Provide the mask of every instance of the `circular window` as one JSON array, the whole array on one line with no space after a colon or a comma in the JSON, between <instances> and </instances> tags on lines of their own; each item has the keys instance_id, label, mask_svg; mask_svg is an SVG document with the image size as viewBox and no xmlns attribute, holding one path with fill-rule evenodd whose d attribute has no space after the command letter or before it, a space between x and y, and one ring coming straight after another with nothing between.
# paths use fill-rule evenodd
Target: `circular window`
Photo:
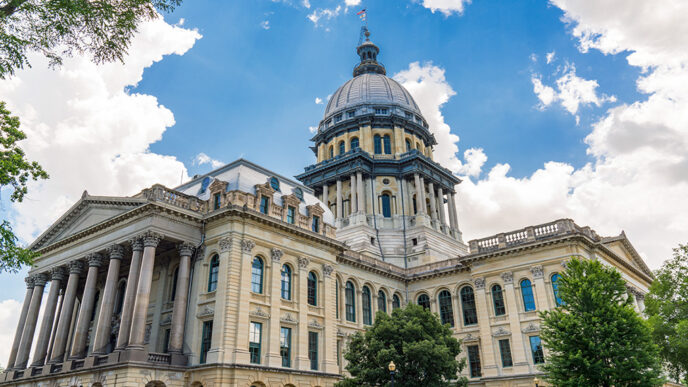
<instances>
[{"instance_id":1,"label":"circular window","mask_svg":"<svg viewBox=\"0 0 688 387\"><path fill-rule=\"evenodd\" d=\"M390 184L390 180L388 178L384 178L382 181L383 184L388 185Z\"/></svg>"},{"instance_id":2,"label":"circular window","mask_svg":"<svg viewBox=\"0 0 688 387\"><path fill-rule=\"evenodd\" d=\"M271 177L270 180L270 184L273 190L274 189L276 191L280 191L280 189L279 180L275 177Z\"/></svg>"}]
</instances>

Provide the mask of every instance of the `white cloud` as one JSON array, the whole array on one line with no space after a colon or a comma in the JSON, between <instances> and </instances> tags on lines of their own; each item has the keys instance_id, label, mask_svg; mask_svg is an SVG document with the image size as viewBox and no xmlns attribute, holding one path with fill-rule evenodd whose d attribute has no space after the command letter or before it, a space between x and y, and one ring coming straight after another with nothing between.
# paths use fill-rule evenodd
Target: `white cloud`
<instances>
[{"instance_id":1,"label":"white cloud","mask_svg":"<svg viewBox=\"0 0 688 387\"><path fill-rule=\"evenodd\" d=\"M323 104L323 100L321 98L317 97L315 99L315 103L318 104Z\"/></svg>"},{"instance_id":2,"label":"white cloud","mask_svg":"<svg viewBox=\"0 0 688 387\"><path fill-rule=\"evenodd\" d=\"M345 0L345 5L348 7L354 6L358 6L361 2L361 0Z\"/></svg>"},{"instance_id":3,"label":"white cloud","mask_svg":"<svg viewBox=\"0 0 688 387\"><path fill-rule=\"evenodd\" d=\"M458 14L462 14L464 10L466 5L471 3L471 0L423 0L423 7L430 9L433 13L438 10L446 16L450 16L454 13Z\"/></svg>"},{"instance_id":4,"label":"white cloud","mask_svg":"<svg viewBox=\"0 0 688 387\"><path fill-rule=\"evenodd\" d=\"M315 10L310 14L306 17L317 27L323 25L319 22L322 20L329 20L339 15L343 8L340 5L335 8L331 9L321 9Z\"/></svg>"},{"instance_id":5,"label":"white cloud","mask_svg":"<svg viewBox=\"0 0 688 387\"><path fill-rule=\"evenodd\" d=\"M533 63L537 62L538 58L536 54L535 53L531 53L529 56L529 58Z\"/></svg>"},{"instance_id":6,"label":"white cloud","mask_svg":"<svg viewBox=\"0 0 688 387\"><path fill-rule=\"evenodd\" d=\"M556 53L557 52L553 51L546 54L546 63L548 64L552 63L555 59L556 55Z\"/></svg>"},{"instance_id":7,"label":"white cloud","mask_svg":"<svg viewBox=\"0 0 688 387\"><path fill-rule=\"evenodd\" d=\"M173 157L150 152L149 145L161 139L167 127L174 125L173 113L160 104L154 96L126 91L141 80L144 69L172 54L181 55L188 51L201 36L195 31L167 24L160 18L140 26L138 34L132 42L125 64L113 63L97 66L87 58L79 56L65 60L64 66L54 70L49 69L45 60L39 57L32 58L33 68L20 71L12 80L0 82L0 99L7 101L10 109L22 119L22 127L29 138L21 143L29 159L39 161L51 176L49 180L30 184L27 200L12 205L11 217L16 231L23 240L29 241L44 230L79 198L84 189L95 195L131 195L156 182L172 186L179 184L180 175L187 176L185 165Z\"/></svg>"},{"instance_id":8,"label":"white cloud","mask_svg":"<svg viewBox=\"0 0 688 387\"><path fill-rule=\"evenodd\" d=\"M552 87L548 86L542 84L541 79L537 76L533 75L531 79L532 83L533 83L534 91L538 98L541 102L543 108L550 105L556 98L556 92Z\"/></svg>"},{"instance_id":9,"label":"white cloud","mask_svg":"<svg viewBox=\"0 0 688 387\"><path fill-rule=\"evenodd\" d=\"M309 126L309 132L313 134L317 133L318 127L316 126Z\"/></svg>"},{"instance_id":10,"label":"white cloud","mask_svg":"<svg viewBox=\"0 0 688 387\"><path fill-rule=\"evenodd\" d=\"M224 162L214 159L202 152L201 151L194 159L193 165L199 165L209 164L214 169L224 166L225 164Z\"/></svg>"},{"instance_id":11,"label":"white cloud","mask_svg":"<svg viewBox=\"0 0 688 387\"><path fill-rule=\"evenodd\" d=\"M16 329L21 311L22 305L20 301L9 299L1 301L0 302L0 365L4 368L9 357L13 342Z\"/></svg>"},{"instance_id":12,"label":"white cloud","mask_svg":"<svg viewBox=\"0 0 688 387\"><path fill-rule=\"evenodd\" d=\"M260 23L261 28L266 29L264 30L269 30L270 28L270 24L269 20L265 20Z\"/></svg>"},{"instance_id":13,"label":"white cloud","mask_svg":"<svg viewBox=\"0 0 688 387\"><path fill-rule=\"evenodd\" d=\"M309 9L311 6L310 1L308 0L303 0L302 3L304 7Z\"/></svg>"}]
</instances>

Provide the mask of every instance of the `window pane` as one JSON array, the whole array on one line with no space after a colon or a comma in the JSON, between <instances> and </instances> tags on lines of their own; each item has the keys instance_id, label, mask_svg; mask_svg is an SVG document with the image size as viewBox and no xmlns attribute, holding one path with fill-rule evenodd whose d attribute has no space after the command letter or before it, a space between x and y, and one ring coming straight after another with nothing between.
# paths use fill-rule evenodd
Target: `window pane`
<instances>
[{"instance_id":1,"label":"window pane","mask_svg":"<svg viewBox=\"0 0 688 387\"><path fill-rule=\"evenodd\" d=\"M291 300L291 270L289 266L285 264L282 268L281 275L281 297L286 300Z\"/></svg>"},{"instance_id":2,"label":"window pane","mask_svg":"<svg viewBox=\"0 0 688 387\"><path fill-rule=\"evenodd\" d=\"M291 328L282 327L280 330L280 353L282 360L282 367L291 367Z\"/></svg>"},{"instance_id":3,"label":"window pane","mask_svg":"<svg viewBox=\"0 0 688 387\"><path fill-rule=\"evenodd\" d=\"M346 320L352 322L356 322L355 309L355 291L354 286L349 280L346 284L345 295L345 304Z\"/></svg>"},{"instance_id":4,"label":"window pane","mask_svg":"<svg viewBox=\"0 0 688 387\"><path fill-rule=\"evenodd\" d=\"M339 146L339 154L344 154L345 152L345 145L344 141L340 141Z\"/></svg>"},{"instance_id":5,"label":"window pane","mask_svg":"<svg viewBox=\"0 0 688 387\"><path fill-rule=\"evenodd\" d=\"M418 305L422 306L425 309L430 309L430 301L429 296L425 294L421 294L418 298L417 301Z\"/></svg>"},{"instance_id":6,"label":"window pane","mask_svg":"<svg viewBox=\"0 0 688 387\"><path fill-rule=\"evenodd\" d=\"M393 309L397 309L400 308L400 298L396 295L394 295L393 298L393 304L392 302Z\"/></svg>"},{"instance_id":7,"label":"window pane","mask_svg":"<svg viewBox=\"0 0 688 387\"><path fill-rule=\"evenodd\" d=\"M252 267L251 290L256 293L263 293L263 260L259 257L255 257L253 261Z\"/></svg>"},{"instance_id":8,"label":"window pane","mask_svg":"<svg viewBox=\"0 0 688 387\"><path fill-rule=\"evenodd\" d=\"M363 323L367 325L372 325L371 299L371 294L369 288L365 285L362 290L362 303Z\"/></svg>"},{"instance_id":9,"label":"window pane","mask_svg":"<svg viewBox=\"0 0 688 387\"><path fill-rule=\"evenodd\" d=\"M211 344L212 335L213 321L207 321L203 323L201 345L200 357L199 362L202 364L206 362L207 358L207 354L210 348Z\"/></svg>"},{"instance_id":10,"label":"window pane","mask_svg":"<svg viewBox=\"0 0 688 387\"><path fill-rule=\"evenodd\" d=\"M338 319L340 318L339 313L340 315L340 308L339 291L340 283L339 285L339 280L336 280L335 297L336 317Z\"/></svg>"},{"instance_id":11,"label":"window pane","mask_svg":"<svg viewBox=\"0 0 688 387\"><path fill-rule=\"evenodd\" d=\"M440 315L442 324L448 324L453 327L454 325L453 312L451 296L450 292L444 289L439 295L439 301Z\"/></svg>"},{"instance_id":12,"label":"window pane","mask_svg":"<svg viewBox=\"0 0 688 387\"><path fill-rule=\"evenodd\" d=\"M382 141L380 136L379 135L375 135L374 138L374 153L377 154L381 154L382 152Z\"/></svg>"},{"instance_id":13,"label":"window pane","mask_svg":"<svg viewBox=\"0 0 688 387\"><path fill-rule=\"evenodd\" d=\"M251 322L250 325L249 340L249 344L250 362L256 364L260 364L261 352L261 345L262 327L262 323Z\"/></svg>"},{"instance_id":14,"label":"window pane","mask_svg":"<svg viewBox=\"0 0 688 387\"><path fill-rule=\"evenodd\" d=\"M315 272L309 272L307 282L307 292L308 304L313 306L317 306L317 278Z\"/></svg>"},{"instance_id":15,"label":"window pane","mask_svg":"<svg viewBox=\"0 0 688 387\"><path fill-rule=\"evenodd\" d=\"M287 213L287 222L291 224L294 224L295 222L295 208L291 206L288 206Z\"/></svg>"},{"instance_id":16,"label":"window pane","mask_svg":"<svg viewBox=\"0 0 688 387\"><path fill-rule=\"evenodd\" d=\"M539 336L530 336L530 342L531 350L534 364L539 364L544 363L544 355L541 340Z\"/></svg>"},{"instance_id":17,"label":"window pane","mask_svg":"<svg viewBox=\"0 0 688 387\"><path fill-rule=\"evenodd\" d=\"M475 302L474 293L472 288L468 286L465 287L460 290L464 321L464 325L470 325L478 323L477 314Z\"/></svg>"},{"instance_id":18,"label":"window pane","mask_svg":"<svg viewBox=\"0 0 688 387\"><path fill-rule=\"evenodd\" d=\"M359 139L357 138L353 138L351 141L350 147L352 150L358 148L359 148Z\"/></svg>"},{"instance_id":19,"label":"window pane","mask_svg":"<svg viewBox=\"0 0 688 387\"><path fill-rule=\"evenodd\" d=\"M318 216L313 216L312 221L312 231L317 233L318 231L319 233L319 228L320 220Z\"/></svg>"},{"instance_id":20,"label":"window pane","mask_svg":"<svg viewBox=\"0 0 688 387\"><path fill-rule=\"evenodd\" d=\"M499 340L499 345L502 363L503 368L504 367L510 367L513 365L510 347L510 344L508 339L501 339L503 340Z\"/></svg>"},{"instance_id":21,"label":"window pane","mask_svg":"<svg viewBox=\"0 0 688 387\"><path fill-rule=\"evenodd\" d=\"M311 370L318 370L318 332L309 332L308 341L308 354L310 362L310 366Z\"/></svg>"},{"instance_id":22,"label":"window pane","mask_svg":"<svg viewBox=\"0 0 688 387\"><path fill-rule=\"evenodd\" d=\"M260 212L264 214L268 214L269 204L269 198L265 196L261 196L260 208Z\"/></svg>"},{"instance_id":23,"label":"window pane","mask_svg":"<svg viewBox=\"0 0 688 387\"><path fill-rule=\"evenodd\" d=\"M219 266L219 257L216 255L211 259L210 266L208 284L208 293L216 290L217 286Z\"/></svg>"},{"instance_id":24,"label":"window pane","mask_svg":"<svg viewBox=\"0 0 688 387\"><path fill-rule=\"evenodd\" d=\"M467 346L467 352L469 361L470 377L481 377L481 369L479 349L478 345Z\"/></svg>"},{"instance_id":25,"label":"window pane","mask_svg":"<svg viewBox=\"0 0 688 387\"><path fill-rule=\"evenodd\" d=\"M389 135L385 135L383 138L384 146L384 153L387 154L391 154L391 142L390 137Z\"/></svg>"},{"instance_id":26,"label":"window pane","mask_svg":"<svg viewBox=\"0 0 688 387\"><path fill-rule=\"evenodd\" d=\"M528 279L525 279L520 282L522 296L524 304L525 311L533 311L536 309L533 291L531 283Z\"/></svg>"},{"instance_id":27,"label":"window pane","mask_svg":"<svg viewBox=\"0 0 688 387\"><path fill-rule=\"evenodd\" d=\"M557 274L553 274L551 278L552 287L555 300L556 306L560 306L562 305L562 301L560 297L559 298L558 285L558 281L561 275Z\"/></svg>"},{"instance_id":28,"label":"window pane","mask_svg":"<svg viewBox=\"0 0 688 387\"><path fill-rule=\"evenodd\" d=\"M381 290L378 293L378 310L386 313L387 311L386 306L387 302L385 293Z\"/></svg>"},{"instance_id":29,"label":"window pane","mask_svg":"<svg viewBox=\"0 0 688 387\"><path fill-rule=\"evenodd\" d=\"M500 285L494 285L492 288L492 295L494 306L495 316L501 316L505 314L505 307L504 296Z\"/></svg>"},{"instance_id":30,"label":"window pane","mask_svg":"<svg viewBox=\"0 0 688 387\"><path fill-rule=\"evenodd\" d=\"M383 216L388 218L391 217L391 200L389 195L384 193L381 197L382 209Z\"/></svg>"}]
</instances>

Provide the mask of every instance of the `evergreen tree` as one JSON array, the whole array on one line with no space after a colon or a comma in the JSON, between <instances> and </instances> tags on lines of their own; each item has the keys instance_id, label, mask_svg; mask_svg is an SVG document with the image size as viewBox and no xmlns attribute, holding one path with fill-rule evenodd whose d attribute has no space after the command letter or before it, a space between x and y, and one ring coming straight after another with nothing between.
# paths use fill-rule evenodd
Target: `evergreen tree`
<instances>
[{"instance_id":1,"label":"evergreen tree","mask_svg":"<svg viewBox=\"0 0 688 387\"><path fill-rule=\"evenodd\" d=\"M344 356L349 363L346 368L352 376L338 383L337 387L372 386L389 386L390 380L389 363L393 361L396 366L395 387L437 387L462 385L466 381L457 375L464 368L464 361L458 361L457 357L461 351L460 342L452 336L452 331L448 325L442 325L438 317L427 310L415 304L410 304L405 307L394 310L390 316L383 312L378 312L374 324L363 333L355 333Z\"/></svg>"},{"instance_id":2,"label":"evergreen tree","mask_svg":"<svg viewBox=\"0 0 688 387\"><path fill-rule=\"evenodd\" d=\"M632 301L620 273L613 268L603 265L598 261L572 259L558 281L558 291L563 304L556 309L540 313L543 320L541 336L549 352L542 369L546 374L546 380L554 386L567 387L589 386L620 387L630 386L639 387L661 385L658 350L652 341L649 327L633 308Z\"/></svg>"}]
</instances>

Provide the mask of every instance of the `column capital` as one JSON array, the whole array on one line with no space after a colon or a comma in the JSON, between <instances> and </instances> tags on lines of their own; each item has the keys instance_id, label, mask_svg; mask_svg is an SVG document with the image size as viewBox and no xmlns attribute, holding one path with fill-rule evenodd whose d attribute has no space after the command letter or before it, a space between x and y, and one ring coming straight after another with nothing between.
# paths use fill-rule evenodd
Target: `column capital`
<instances>
[{"instance_id":1,"label":"column capital","mask_svg":"<svg viewBox=\"0 0 688 387\"><path fill-rule=\"evenodd\" d=\"M479 277L474 279L474 282L476 289L481 290L479 289L484 289L485 285L485 281L484 277Z\"/></svg>"},{"instance_id":2,"label":"column capital","mask_svg":"<svg viewBox=\"0 0 688 387\"><path fill-rule=\"evenodd\" d=\"M66 277L66 272L64 267L56 267L52 269L51 268L50 274L51 272L51 280L55 281L56 280L63 281Z\"/></svg>"},{"instance_id":3,"label":"column capital","mask_svg":"<svg viewBox=\"0 0 688 387\"><path fill-rule=\"evenodd\" d=\"M108 254L110 259L119 259L119 260L123 259L125 250L123 246L118 244L114 244L109 247L106 250Z\"/></svg>"},{"instance_id":4,"label":"column capital","mask_svg":"<svg viewBox=\"0 0 688 387\"><path fill-rule=\"evenodd\" d=\"M159 243L163 238L163 236L162 235L151 231L147 231L141 235L141 237L144 247L157 247Z\"/></svg>"},{"instance_id":5,"label":"column capital","mask_svg":"<svg viewBox=\"0 0 688 387\"><path fill-rule=\"evenodd\" d=\"M143 242L141 238L139 237L135 237L131 239L130 238L129 242L133 251L143 251Z\"/></svg>"},{"instance_id":6,"label":"column capital","mask_svg":"<svg viewBox=\"0 0 688 387\"><path fill-rule=\"evenodd\" d=\"M89 267L98 267L102 266L104 262L104 258L102 254L98 253L90 253L85 256Z\"/></svg>"},{"instance_id":7,"label":"column capital","mask_svg":"<svg viewBox=\"0 0 688 387\"><path fill-rule=\"evenodd\" d=\"M322 268L323 270L324 275L328 277L330 276L334 269L332 265L327 264L323 264Z\"/></svg>"},{"instance_id":8,"label":"column capital","mask_svg":"<svg viewBox=\"0 0 688 387\"><path fill-rule=\"evenodd\" d=\"M241 242L242 251L246 253L251 253L252 250L255 246L255 242L249 239L243 239Z\"/></svg>"},{"instance_id":9,"label":"column capital","mask_svg":"<svg viewBox=\"0 0 688 387\"><path fill-rule=\"evenodd\" d=\"M34 280L32 276L26 276L24 280L27 286L27 289L33 289L34 287Z\"/></svg>"},{"instance_id":10,"label":"column capital","mask_svg":"<svg viewBox=\"0 0 688 387\"><path fill-rule=\"evenodd\" d=\"M501 277L505 284L509 284L513 283L513 273L511 272L506 272L502 273Z\"/></svg>"},{"instance_id":11,"label":"column capital","mask_svg":"<svg viewBox=\"0 0 688 387\"><path fill-rule=\"evenodd\" d=\"M45 284L49 281L49 277L45 274L42 273L33 275L33 278L34 286L45 286Z\"/></svg>"},{"instance_id":12,"label":"column capital","mask_svg":"<svg viewBox=\"0 0 688 387\"><path fill-rule=\"evenodd\" d=\"M68 267L69 265L69 273L72 274L81 274L83 271L83 265L82 261L78 260L74 260L74 261L69 262Z\"/></svg>"},{"instance_id":13,"label":"column capital","mask_svg":"<svg viewBox=\"0 0 688 387\"><path fill-rule=\"evenodd\" d=\"M306 269L309 264L309 262L308 258L303 257L299 257L298 260L298 264L301 270L302 269Z\"/></svg>"},{"instance_id":14,"label":"column capital","mask_svg":"<svg viewBox=\"0 0 688 387\"><path fill-rule=\"evenodd\" d=\"M177 248L179 252L180 256L188 256L190 257L193 253L196 247L192 244L187 242L182 242L177 245Z\"/></svg>"},{"instance_id":15,"label":"column capital","mask_svg":"<svg viewBox=\"0 0 688 387\"><path fill-rule=\"evenodd\" d=\"M271 251L271 257L273 262L280 262L281 258L283 255L283 251L277 248L272 248Z\"/></svg>"},{"instance_id":16,"label":"column capital","mask_svg":"<svg viewBox=\"0 0 688 387\"><path fill-rule=\"evenodd\" d=\"M540 265L536 266L532 266L530 270L534 277L535 278L542 278L544 273L543 272L543 267Z\"/></svg>"},{"instance_id":17,"label":"column capital","mask_svg":"<svg viewBox=\"0 0 688 387\"><path fill-rule=\"evenodd\" d=\"M220 239L218 243L221 252L226 252L230 251L232 243L232 238L230 237L225 237L221 239Z\"/></svg>"}]
</instances>

